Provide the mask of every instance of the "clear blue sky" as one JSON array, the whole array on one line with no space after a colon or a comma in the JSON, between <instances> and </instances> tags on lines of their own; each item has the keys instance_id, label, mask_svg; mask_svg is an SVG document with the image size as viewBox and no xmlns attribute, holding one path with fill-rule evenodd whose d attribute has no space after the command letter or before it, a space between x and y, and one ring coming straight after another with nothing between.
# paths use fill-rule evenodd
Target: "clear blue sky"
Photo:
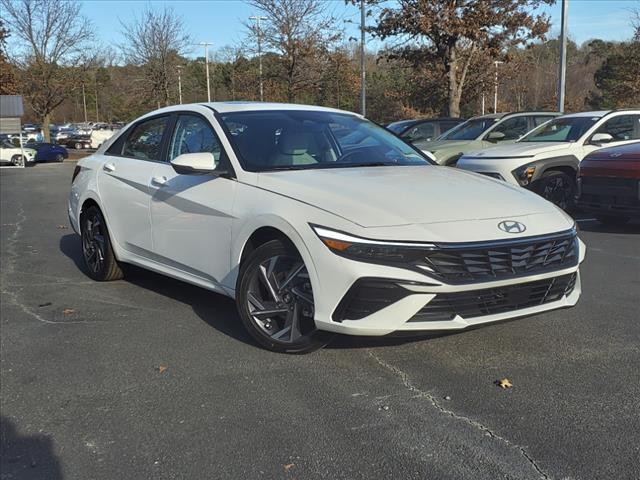
<instances>
[{"instance_id":1,"label":"clear blue sky","mask_svg":"<svg viewBox=\"0 0 640 480\"><path fill-rule=\"evenodd\" d=\"M242 0L212 0L154 1L83 0L83 13L94 22L99 39L106 44L111 44L115 47L121 40L119 18L127 22L134 14L139 14L148 5L154 6L169 5L181 16L195 39L214 42L214 49L236 43L243 38L242 21L255 12ZM569 35L574 41L581 43L592 38L601 38L607 40L628 40L632 34L629 10L633 8L640 8L640 0L569 0ZM348 6L341 0L325 0L335 15L358 21L359 15L356 7ZM560 7L559 1L554 7L544 9L550 14L553 23L550 35L557 35L559 31ZM358 33L355 25L344 23L345 29L350 37Z\"/></svg>"}]
</instances>

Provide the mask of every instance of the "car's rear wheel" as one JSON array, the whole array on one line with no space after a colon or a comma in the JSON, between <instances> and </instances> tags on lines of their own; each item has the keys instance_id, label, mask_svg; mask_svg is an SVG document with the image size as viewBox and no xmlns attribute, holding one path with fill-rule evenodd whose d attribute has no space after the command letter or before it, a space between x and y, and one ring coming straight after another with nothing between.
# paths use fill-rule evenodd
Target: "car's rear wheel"
<instances>
[{"instance_id":1,"label":"car's rear wheel","mask_svg":"<svg viewBox=\"0 0 640 480\"><path fill-rule=\"evenodd\" d=\"M55 158L56 161L59 162L63 162L64 160L64 156L61 154L57 154Z\"/></svg>"},{"instance_id":2,"label":"car's rear wheel","mask_svg":"<svg viewBox=\"0 0 640 480\"><path fill-rule=\"evenodd\" d=\"M123 272L114 254L105 220L100 210L96 206L92 206L82 213L80 221L81 225L81 238L83 258L90 277L95 280L100 281L109 281L119 279L123 277Z\"/></svg>"},{"instance_id":3,"label":"car's rear wheel","mask_svg":"<svg viewBox=\"0 0 640 480\"><path fill-rule=\"evenodd\" d=\"M74 149L79 150L83 148L83 144L81 143L75 143Z\"/></svg>"},{"instance_id":4,"label":"car's rear wheel","mask_svg":"<svg viewBox=\"0 0 640 480\"><path fill-rule=\"evenodd\" d=\"M630 221L630 217L606 216L608 215L600 215L596 217L598 221L606 225L624 225Z\"/></svg>"},{"instance_id":5,"label":"car's rear wheel","mask_svg":"<svg viewBox=\"0 0 640 480\"><path fill-rule=\"evenodd\" d=\"M570 176L563 172L559 171L549 171L544 173L538 182L535 191L544 198L564 210L569 210L574 206L575 196L575 182Z\"/></svg>"},{"instance_id":6,"label":"car's rear wheel","mask_svg":"<svg viewBox=\"0 0 640 480\"><path fill-rule=\"evenodd\" d=\"M314 320L314 300L312 288L306 266L299 254L293 247L280 240L274 240L264 244L251 253L241 269L237 294L237 305L243 325L256 341L269 350L285 353L308 353L324 346L331 340L332 334L317 329Z\"/></svg>"}]
</instances>

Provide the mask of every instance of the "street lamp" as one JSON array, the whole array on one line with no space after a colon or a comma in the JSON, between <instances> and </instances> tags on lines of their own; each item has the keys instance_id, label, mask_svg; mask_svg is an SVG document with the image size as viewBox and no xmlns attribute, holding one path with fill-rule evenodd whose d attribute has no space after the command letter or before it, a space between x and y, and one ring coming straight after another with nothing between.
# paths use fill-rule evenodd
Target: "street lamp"
<instances>
[{"instance_id":1,"label":"street lamp","mask_svg":"<svg viewBox=\"0 0 640 480\"><path fill-rule=\"evenodd\" d=\"M361 72L361 112L362 116L366 116L366 80L365 57L365 19L366 15L365 10L365 0L360 0L361 20L360 31L361 29L361 50L360 54Z\"/></svg>"},{"instance_id":2,"label":"street lamp","mask_svg":"<svg viewBox=\"0 0 640 480\"><path fill-rule=\"evenodd\" d=\"M259 67L259 86L260 102L264 101L263 78L263 69L261 47L261 30L260 28L261 20L267 20L267 17L263 16L254 15L249 17L250 20L254 20L256 23L256 30L258 51Z\"/></svg>"},{"instance_id":3,"label":"street lamp","mask_svg":"<svg viewBox=\"0 0 640 480\"><path fill-rule=\"evenodd\" d=\"M197 45L204 46L205 54L205 66L206 72L207 92L207 96L208 102L211 102L210 78L209 74L208 53L208 47L213 44L210 42L201 42Z\"/></svg>"},{"instance_id":4,"label":"street lamp","mask_svg":"<svg viewBox=\"0 0 640 480\"><path fill-rule=\"evenodd\" d=\"M494 93L494 113L497 113L498 93L498 66L499 64L503 64L505 62L499 61L494 61L495 69Z\"/></svg>"},{"instance_id":5,"label":"street lamp","mask_svg":"<svg viewBox=\"0 0 640 480\"><path fill-rule=\"evenodd\" d=\"M181 104L183 103L182 92L181 77L181 73L183 68L184 67L179 65L175 68L177 68L178 76L178 84L179 100L179 104Z\"/></svg>"}]
</instances>

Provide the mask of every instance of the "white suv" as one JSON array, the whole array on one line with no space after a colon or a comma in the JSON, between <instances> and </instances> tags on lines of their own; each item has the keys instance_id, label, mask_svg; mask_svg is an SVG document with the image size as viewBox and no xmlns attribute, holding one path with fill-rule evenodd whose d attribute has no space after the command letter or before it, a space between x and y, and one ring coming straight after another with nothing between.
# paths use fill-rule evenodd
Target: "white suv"
<instances>
[{"instance_id":1,"label":"white suv","mask_svg":"<svg viewBox=\"0 0 640 480\"><path fill-rule=\"evenodd\" d=\"M619 110L617 111L599 111L570 114L553 119L532 131L515 143L469 153L461 157L457 164L458 168L469 170L517 185L529 188L564 209L570 208L573 204L576 191L576 180L579 164L586 155L595 150L607 146L629 143L640 139L640 110Z\"/></svg>"},{"instance_id":2,"label":"white suv","mask_svg":"<svg viewBox=\"0 0 640 480\"><path fill-rule=\"evenodd\" d=\"M121 263L132 263L235 298L243 325L261 345L280 352L307 352L326 344L332 332L362 335L383 335L393 332L456 329L574 305L580 296L579 264L586 250L577 237L574 221L562 211L530 192L459 170L433 165L417 150L386 130L355 114L332 109L294 105L232 102L174 106L153 112L131 123L92 155L79 161L74 173L68 207L71 224L80 235L87 273L97 281L122 278Z\"/></svg>"}]
</instances>

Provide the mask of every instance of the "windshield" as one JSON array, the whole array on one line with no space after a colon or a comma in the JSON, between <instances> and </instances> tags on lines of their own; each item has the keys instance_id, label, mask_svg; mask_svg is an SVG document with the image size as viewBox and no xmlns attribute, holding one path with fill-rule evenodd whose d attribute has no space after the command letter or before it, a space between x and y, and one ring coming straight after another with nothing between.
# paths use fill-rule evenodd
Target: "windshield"
<instances>
[{"instance_id":1,"label":"windshield","mask_svg":"<svg viewBox=\"0 0 640 480\"><path fill-rule=\"evenodd\" d=\"M330 112L296 110L284 111L255 111L224 114L220 117L230 133L230 140L245 170L257 172L264 171L399 165L428 165L429 161L418 151L385 129L356 116Z\"/></svg>"},{"instance_id":2,"label":"windshield","mask_svg":"<svg viewBox=\"0 0 640 480\"><path fill-rule=\"evenodd\" d=\"M398 121L400 122L395 122L388 125L387 126L386 128L397 134L401 133L408 127L414 123L413 121Z\"/></svg>"},{"instance_id":3,"label":"windshield","mask_svg":"<svg viewBox=\"0 0 640 480\"><path fill-rule=\"evenodd\" d=\"M518 141L521 142L574 142L584 135L588 129L592 127L600 118L598 117L565 117L563 118L557 118L540 126Z\"/></svg>"},{"instance_id":4,"label":"windshield","mask_svg":"<svg viewBox=\"0 0 640 480\"><path fill-rule=\"evenodd\" d=\"M474 140L476 139L499 120L498 118L480 118L469 120L453 128L441 136L438 140Z\"/></svg>"}]
</instances>

